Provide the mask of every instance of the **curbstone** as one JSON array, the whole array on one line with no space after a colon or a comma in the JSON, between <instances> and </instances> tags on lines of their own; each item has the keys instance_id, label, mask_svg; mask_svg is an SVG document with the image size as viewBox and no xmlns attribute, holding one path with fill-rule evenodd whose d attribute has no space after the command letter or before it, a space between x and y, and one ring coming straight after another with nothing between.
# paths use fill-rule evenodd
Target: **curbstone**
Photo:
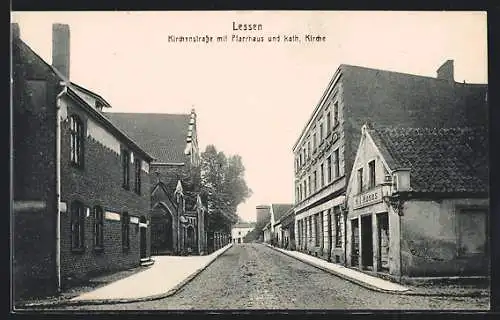
<instances>
[{"instance_id":1,"label":"curbstone","mask_svg":"<svg viewBox=\"0 0 500 320\"><path fill-rule=\"evenodd\" d=\"M488 297L489 295L481 291L476 291L465 293L442 293L438 292L434 293L430 292L422 292L412 291L412 289L405 291L396 291L383 289L360 280L350 277L338 272L329 269L315 263L307 260L303 260L300 258L288 253L287 251L283 251L268 244L264 244L268 247L290 257L329 273L344 279L361 286L374 291L385 293L398 295L419 296L428 296L451 297Z\"/></svg>"},{"instance_id":2,"label":"curbstone","mask_svg":"<svg viewBox=\"0 0 500 320\"><path fill-rule=\"evenodd\" d=\"M173 288L164 293L145 297L118 299L107 299L85 300L76 300L58 301L37 303L19 304L17 308L27 307L31 308L40 307L63 306L71 306L94 305L117 304L140 302L157 300L171 296L178 292L179 290L190 282L217 259L220 256L233 246L231 242L225 249L221 251L210 260L206 264L195 271L193 273L183 280Z\"/></svg>"}]
</instances>

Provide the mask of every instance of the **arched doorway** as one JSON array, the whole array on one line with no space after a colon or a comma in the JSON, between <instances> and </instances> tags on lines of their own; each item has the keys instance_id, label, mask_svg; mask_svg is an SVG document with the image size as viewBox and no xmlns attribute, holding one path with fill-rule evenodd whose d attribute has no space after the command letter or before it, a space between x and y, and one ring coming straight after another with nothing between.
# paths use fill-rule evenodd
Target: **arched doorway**
<instances>
[{"instance_id":1,"label":"arched doorway","mask_svg":"<svg viewBox=\"0 0 500 320\"><path fill-rule=\"evenodd\" d=\"M151 247L153 255L168 254L172 254L174 250L173 241L173 225L172 216L166 209L161 206L159 206L153 209L151 220Z\"/></svg>"}]
</instances>

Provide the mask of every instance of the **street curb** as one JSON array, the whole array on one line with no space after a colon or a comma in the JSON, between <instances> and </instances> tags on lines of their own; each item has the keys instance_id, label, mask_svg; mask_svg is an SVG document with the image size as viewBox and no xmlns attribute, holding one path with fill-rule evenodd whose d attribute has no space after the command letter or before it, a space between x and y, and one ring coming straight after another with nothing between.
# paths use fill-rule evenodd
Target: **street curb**
<instances>
[{"instance_id":1,"label":"street curb","mask_svg":"<svg viewBox=\"0 0 500 320\"><path fill-rule=\"evenodd\" d=\"M233 246L231 242L229 245L206 264L194 272L178 284L175 287L164 293L150 296L137 298L115 299L107 299L85 300L76 300L59 301L40 303L36 303L20 304L15 308L21 308L26 307L30 308L37 307L64 306L71 306L94 305L117 304L151 301L160 299L168 297L173 295L190 282L216 260L220 256Z\"/></svg>"},{"instance_id":2,"label":"street curb","mask_svg":"<svg viewBox=\"0 0 500 320\"><path fill-rule=\"evenodd\" d=\"M412 290L408 288L408 291L395 291L382 289L378 287L359 280L334 271L326 268L313 262L307 260L303 260L296 256L292 255L285 251L283 251L268 244L264 244L268 247L285 255L293 258L307 264L334 275L366 288L374 291L391 294L397 295L420 296L429 296L452 297L486 297L490 296L480 291L476 291L469 293L460 294L440 293L430 293L410 291Z\"/></svg>"}]
</instances>

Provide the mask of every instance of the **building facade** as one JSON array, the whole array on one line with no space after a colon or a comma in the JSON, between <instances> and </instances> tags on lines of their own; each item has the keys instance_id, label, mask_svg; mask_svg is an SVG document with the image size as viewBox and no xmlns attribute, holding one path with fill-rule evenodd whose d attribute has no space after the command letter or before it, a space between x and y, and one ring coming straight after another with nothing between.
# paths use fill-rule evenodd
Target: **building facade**
<instances>
[{"instance_id":1,"label":"building facade","mask_svg":"<svg viewBox=\"0 0 500 320\"><path fill-rule=\"evenodd\" d=\"M294 212L293 207L289 207L291 208L275 223L275 232L277 235L277 246L284 249L295 250L295 235L294 228L295 216Z\"/></svg>"},{"instance_id":2,"label":"building facade","mask_svg":"<svg viewBox=\"0 0 500 320\"><path fill-rule=\"evenodd\" d=\"M385 274L397 280L410 277L449 276L489 276L489 246L488 149L488 131L486 127L435 128L375 127L364 125L362 129L362 134L348 187L346 231L346 259L349 266Z\"/></svg>"},{"instance_id":3,"label":"building facade","mask_svg":"<svg viewBox=\"0 0 500 320\"><path fill-rule=\"evenodd\" d=\"M151 171L154 176L154 182L151 190L152 204L152 249L154 255L163 255L206 254L210 242L218 240L213 234L209 234L206 227L207 223L206 208L200 196L201 183L200 176L200 156L198 143L196 111L193 109L190 114L115 113L106 112L106 116L114 123L121 128L149 152L153 155L154 159L151 164Z\"/></svg>"},{"instance_id":4,"label":"building facade","mask_svg":"<svg viewBox=\"0 0 500 320\"><path fill-rule=\"evenodd\" d=\"M306 124L299 138L293 147L295 175L295 237L298 250L336 262L345 264L346 250L345 244L346 230L344 229L347 216L346 203L346 190L360 138L361 126L367 122L383 125L394 125L420 127L445 127L485 125L488 121L488 108L486 100L487 85L458 83L454 81L453 60L448 60L438 70L436 78L401 73L348 65L341 65L334 74L327 88Z\"/></svg>"},{"instance_id":5,"label":"building facade","mask_svg":"<svg viewBox=\"0 0 500 320\"><path fill-rule=\"evenodd\" d=\"M253 230L254 230L256 224L252 223L239 222L232 227L231 234L231 238L233 243L238 244L246 242L244 240L247 234Z\"/></svg>"},{"instance_id":6,"label":"building facade","mask_svg":"<svg viewBox=\"0 0 500 320\"><path fill-rule=\"evenodd\" d=\"M150 260L150 227L149 168L152 157L105 117L102 113L102 107L111 107L102 97L69 81L69 71L70 31L67 25L53 24L53 65L48 64L21 40L18 26L14 23L12 44L13 74L13 164L14 204L13 208L14 294L16 298L28 295L47 294L63 289L74 280L78 280L97 273L131 268Z\"/></svg>"}]
</instances>

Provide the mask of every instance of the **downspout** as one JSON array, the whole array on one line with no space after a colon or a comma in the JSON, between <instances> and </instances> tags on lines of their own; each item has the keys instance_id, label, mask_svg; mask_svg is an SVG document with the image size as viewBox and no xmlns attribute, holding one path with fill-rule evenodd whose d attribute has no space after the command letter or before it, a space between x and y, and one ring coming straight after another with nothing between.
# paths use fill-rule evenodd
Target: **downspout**
<instances>
[{"instance_id":1,"label":"downspout","mask_svg":"<svg viewBox=\"0 0 500 320\"><path fill-rule=\"evenodd\" d=\"M399 218L399 246L400 246L399 250L400 268L399 282L401 283L402 279L403 270L402 259L402 233L401 216L400 207L399 209L400 203L398 203L398 213L397 211ZM400 201L402 200L397 200Z\"/></svg>"},{"instance_id":2,"label":"downspout","mask_svg":"<svg viewBox=\"0 0 500 320\"><path fill-rule=\"evenodd\" d=\"M61 97L67 93L67 86L64 82L64 87L60 93L56 97L56 267L57 289L58 292L61 292L62 287L61 274L61 164L60 166L61 158Z\"/></svg>"}]
</instances>

